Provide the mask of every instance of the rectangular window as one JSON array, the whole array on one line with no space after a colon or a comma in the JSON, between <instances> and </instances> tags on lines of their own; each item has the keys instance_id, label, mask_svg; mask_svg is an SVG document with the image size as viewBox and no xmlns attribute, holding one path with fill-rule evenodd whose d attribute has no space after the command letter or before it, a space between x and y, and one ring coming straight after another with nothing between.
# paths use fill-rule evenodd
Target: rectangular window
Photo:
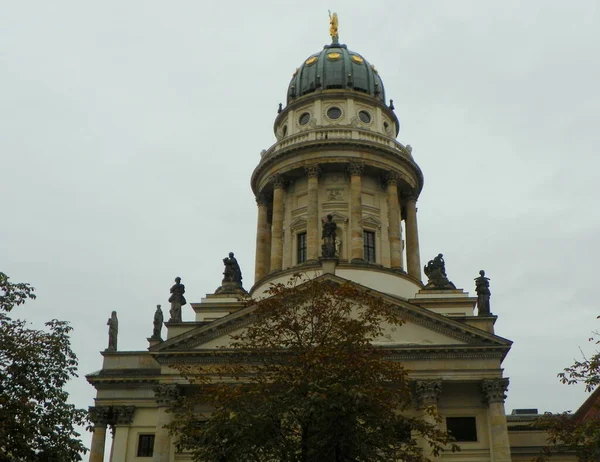
<instances>
[{"instance_id":1,"label":"rectangular window","mask_svg":"<svg viewBox=\"0 0 600 462\"><path fill-rule=\"evenodd\" d=\"M473 442L477 441L476 421L475 417L446 417L447 432L459 442Z\"/></svg>"},{"instance_id":2,"label":"rectangular window","mask_svg":"<svg viewBox=\"0 0 600 462\"><path fill-rule=\"evenodd\" d=\"M297 234L297 264L306 262L307 256L307 232Z\"/></svg>"},{"instance_id":3,"label":"rectangular window","mask_svg":"<svg viewBox=\"0 0 600 462\"><path fill-rule=\"evenodd\" d=\"M154 434L140 434L139 437L137 453L137 457L152 457L153 455L155 436Z\"/></svg>"},{"instance_id":4,"label":"rectangular window","mask_svg":"<svg viewBox=\"0 0 600 462\"><path fill-rule=\"evenodd\" d=\"M364 231L363 236L364 260L371 263L376 263L375 232L368 231Z\"/></svg>"}]
</instances>

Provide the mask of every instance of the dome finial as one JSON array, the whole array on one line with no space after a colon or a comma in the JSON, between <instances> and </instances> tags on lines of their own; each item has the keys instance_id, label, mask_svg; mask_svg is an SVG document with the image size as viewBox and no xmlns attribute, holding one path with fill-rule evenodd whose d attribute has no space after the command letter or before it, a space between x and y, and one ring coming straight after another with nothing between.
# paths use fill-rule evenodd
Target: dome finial
<instances>
[{"instance_id":1,"label":"dome finial","mask_svg":"<svg viewBox=\"0 0 600 462\"><path fill-rule=\"evenodd\" d=\"M338 18L337 13L331 13L331 11L329 11L330 25L330 34L332 38L332 43L334 44L338 44L339 42L338 27Z\"/></svg>"}]
</instances>

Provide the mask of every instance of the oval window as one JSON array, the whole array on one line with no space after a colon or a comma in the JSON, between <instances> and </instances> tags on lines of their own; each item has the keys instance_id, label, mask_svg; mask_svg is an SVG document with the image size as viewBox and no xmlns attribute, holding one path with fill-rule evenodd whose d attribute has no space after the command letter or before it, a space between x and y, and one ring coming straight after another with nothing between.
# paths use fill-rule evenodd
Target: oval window
<instances>
[{"instance_id":1,"label":"oval window","mask_svg":"<svg viewBox=\"0 0 600 462\"><path fill-rule=\"evenodd\" d=\"M327 117L331 119L337 119L341 117L342 113L341 109L337 107L330 107L327 111Z\"/></svg>"},{"instance_id":2,"label":"oval window","mask_svg":"<svg viewBox=\"0 0 600 462\"><path fill-rule=\"evenodd\" d=\"M358 115L359 115L360 120L364 123L369 124L371 121L371 116L367 111L361 110Z\"/></svg>"},{"instance_id":3,"label":"oval window","mask_svg":"<svg viewBox=\"0 0 600 462\"><path fill-rule=\"evenodd\" d=\"M299 124L302 125L306 125L310 120L310 115L308 112L304 112L300 117L299 120Z\"/></svg>"}]
</instances>

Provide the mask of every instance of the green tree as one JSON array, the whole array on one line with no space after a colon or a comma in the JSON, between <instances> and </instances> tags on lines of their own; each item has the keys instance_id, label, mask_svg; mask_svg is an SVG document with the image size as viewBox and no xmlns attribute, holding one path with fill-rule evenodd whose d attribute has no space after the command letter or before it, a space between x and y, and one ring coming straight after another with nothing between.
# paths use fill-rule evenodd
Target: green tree
<instances>
[{"instance_id":1,"label":"green tree","mask_svg":"<svg viewBox=\"0 0 600 462\"><path fill-rule=\"evenodd\" d=\"M586 413L578 412L574 414L570 412L559 414L545 414L535 423L548 432L548 446L544 448L541 455L537 460L541 462L548 460L553 453L567 451L574 452L580 462L596 462L600 460L600 402L592 403L592 408ZM575 361L573 365L564 369L557 377L563 384L572 385L583 383L587 392L593 392L600 384L600 352L596 351L590 358L585 357L580 361ZM596 332L588 340L596 345L600 344L600 335Z\"/></svg>"},{"instance_id":2,"label":"green tree","mask_svg":"<svg viewBox=\"0 0 600 462\"><path fill-rule=\"evenodd\" d=\"M438 430L435 425L406 412L412 404L411 389L407 373L400 364L389 359L389 350L372 345L384 332L384 324L399 326L402 321L397 311L381 299L350 284L335 284L322 280L305 280L297 274L289 283L272 285L265 300L246 300L247 306L253 306L252 319L243 333L232 336L232 344L215 354L220 364L209 367L177 366L192 385L170 409L175 414L170 429L178 439L178 448L191 451L196 461L299 461L303 462L342 461L426 461L431 454L438 454L445 449L456 450L446 434ZM418 444L417 436L429 442L428 451ZM432 409L427 409L434 418L439 419Z\"/></svg>"},{"instance_id":3,"label":"green tree","mask_svg":"<svg viewBox=\"0 0 600 462\"><path fill-rule=\"evenodd\" d=\"M23 304L29 299L35 299L34 288L25 283L11 283L7 275L0 271L0 461L34 461L61 462L82 460L80 454L86 450L74 426L87 424L86 411L68 403L68 394L64 388L69 379L76 376L77 359L70 346L69 333L72 329L66 322L53 319L46 323L47 331L28 328L26 321L12 318L8 315L14 308Z\"/></svg>"}]
</instances>

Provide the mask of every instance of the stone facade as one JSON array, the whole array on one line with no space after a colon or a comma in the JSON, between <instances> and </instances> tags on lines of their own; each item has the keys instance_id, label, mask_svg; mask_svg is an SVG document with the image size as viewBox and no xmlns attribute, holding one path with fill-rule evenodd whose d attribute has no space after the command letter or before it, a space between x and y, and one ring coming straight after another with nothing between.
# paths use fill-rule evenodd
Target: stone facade
<instances>
[{"instance_id":1,"label":"stone facade","mask_svg":"<svg viewBox=\"0 0 600 462\"><path fill-rule=\"evenodd\" d=\"M417 221L417 200L423 186L423 176L410 148L395 140L399 123L392 109L379 98L345 88L314 92L291 100L275 119L276 143L264 152L250 179L258 207L254 285L249 292L255 297L262 295L271 283L287 280L293 272L301 272L339 282L351 281L380 295L402 312L406 324L399 328L386 326L382 337L376 343L394 351L391 359L402 362L411 373L415 392L414 415L421 414L444 429L461 432L461 452L444 454L434 460L503 462L525 460L520 456L511 458L511 446L518 447L519 454L529 454L542 443L538 434L532 440L524 429L509 432L503 404L509 381L503 375L502 363L512 343L494 333L495 316L474 316L476 298L461 290L423 290ZM146 351L103 351L103 369L86 377L97 390L92 416L94 431L90 461L103 461L107 429L113 431L111 461L125 462L151 459L157 462L189 460L188 455L178 453L165 427L171 416L165 411L185 381L171 366L175 361L199 363L215 361L215 349L228 344L230 334L244 329L249 321L248 311L234 295L216 293L183 308L195 310L194 322L168 322L166 340L152 339ZM322 222L328 214L336 225L336 258L321 259ZM442 418L438 423L429 412L435 408ZM330 108L339 108L332 120Z\"/></svg>"}]
</instances>

